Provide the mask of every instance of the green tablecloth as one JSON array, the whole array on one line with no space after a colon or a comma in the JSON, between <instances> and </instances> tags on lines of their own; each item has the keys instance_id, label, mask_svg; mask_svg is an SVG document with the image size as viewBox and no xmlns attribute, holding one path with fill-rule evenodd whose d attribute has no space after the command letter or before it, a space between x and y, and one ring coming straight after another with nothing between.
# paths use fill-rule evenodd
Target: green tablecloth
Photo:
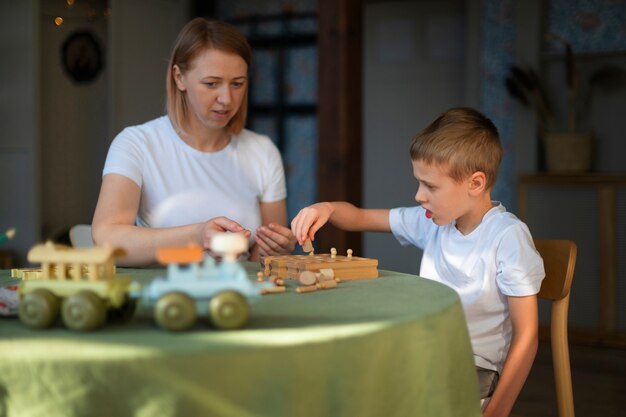
<instances>
[{"instance_id":1,"label":"green tablecloth","mask_svg":"<svg viewBox=\"0 0 626 417\"><path fill-rule=\"evenodd\" d=\"M379 279L341 282L337 289L297 295L294 282L288 282L288 293L262 296L252 307L252 317L247 329L235 331L216 331L202 323L187 333L173 334L156 328L146 307L130 323L110 325L93 333L73 333L60 326L44 331L29 330L13 318L0 318L0 417L52 416L182 416L353 417L480 416L477 380L467 331L460 301L452 290L440 284L411 275L382 271ZM118 272L145 281L164 271L119 268ZM7 271L0 271L0 285L11 282ZM251 277L257 268L255 264L246 264Z\"/></svg>"}]
</instances>

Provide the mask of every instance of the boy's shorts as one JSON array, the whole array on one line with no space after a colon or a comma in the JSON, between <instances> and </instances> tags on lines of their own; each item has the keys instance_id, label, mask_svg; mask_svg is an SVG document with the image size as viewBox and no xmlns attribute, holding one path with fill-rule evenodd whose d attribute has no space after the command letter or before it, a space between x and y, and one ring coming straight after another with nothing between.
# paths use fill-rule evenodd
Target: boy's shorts
<instances>
[{"instance_id":1,"label":"boy's shorts","mask_svg":"<svg viewBox=\"0 0 626 417\"><path fill-rule=\"evenodd\" d=\"M499 374L497 371L491 370L476 366L479 381L480 395L480 399L491 397L497 385L499 378Z\"/></svg>"}]
</instances>

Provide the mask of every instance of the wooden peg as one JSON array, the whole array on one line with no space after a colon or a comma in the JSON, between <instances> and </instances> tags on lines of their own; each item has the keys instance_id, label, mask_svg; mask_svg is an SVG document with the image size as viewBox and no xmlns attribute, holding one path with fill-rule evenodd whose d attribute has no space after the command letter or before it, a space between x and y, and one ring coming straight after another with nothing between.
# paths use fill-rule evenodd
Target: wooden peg
<instances>
[{"instance_id":1,"label":"wooden peg","mask_svg":"<svg viewBox=\"0 0 626 417\"><path fill-rule=\"evenodd\" d=\"M325 281L321 281L316 284L316 287L320 289L327 289L336 288L337 286L337 282L333 280L323 280Z\"/></svg>"},{"instance_id":2,"label":"wooden peg","mask_svg":"<svg viewBox=\"0 0 626 417\"><path fill-rule=\"evenodd\" d=\"M310 254L313 253L314 249L311 240L307 238L304 242L302 246L303 251Z\"/></svg>"},{"instance_id":3,"label":"wooden peg","mask_svg":"<svg viewBox=\"0 0 626 417\"><path fill-rule=\"evenodd\" d=\"M331 259L335 259L337 254L337 252L336 248L331 248L331 252L330 250L331 255Z\"/></svg>"},{"instance_id":4,"label":"wooden peg","mask_svg":"<svg viewBox=\"0 0 626 417\"><path fill-rule=\"evenodd\" d=\"M278 293L283 293L286 291L286 287L282 286L276 286L278 287L262 288L261 290L261 295Z\"/></svg>"},{"instance_id":5,"label":"wooden peg","mask_svg":"<svg viewBox=\"0 0 626 417\"><path fill-rule=\"evenodd\" d=\"M318 281L327 280L332 280L334 277L334 270L330 268L321 268L319 271L318 277Z\"/></svg>"},{"instance_id":6,"label":"wooden peg","mask_svg":"<svg viewBox=\"0 0 626 417\"><path fill-rule=\"evenodd\" d=\"M310 285L306 286L297 287L296 292L301 293L303 293L317 291L317 286L315 285Z\"/></svg>"},{"instance_id":7,"label":"wooden peg","mask_svg":"<svg viewBox=\"0 0 626 417\"><path fill-rule=\"evenodd\" d=\"M303 285L308 286L313 285L317 281L317 277L316 277L314 272L310 271L304 271L300 273L298 277L298 281Z\"/></svg>"},{"instance_id":8,"label":"wooden peg","mask_svg":"<svg viewBox=\"0 0 626 417\"><path fill-rule=\"evenodd\" d=\"M264 275L262 271L258 271L257 274L257 280L258 282L262 282L264 279Z\"/></svg>"},{"instance_id":9,"label":"wooden peg","mask_svg":"<svg viewBox=\"0 0 626 417\"><path fill-rule=\"evenodd\" d=\"M352 258L353 251L352 249L348 249L347 252L347 256L348 258Z\"/></svg>"}]
</instances>

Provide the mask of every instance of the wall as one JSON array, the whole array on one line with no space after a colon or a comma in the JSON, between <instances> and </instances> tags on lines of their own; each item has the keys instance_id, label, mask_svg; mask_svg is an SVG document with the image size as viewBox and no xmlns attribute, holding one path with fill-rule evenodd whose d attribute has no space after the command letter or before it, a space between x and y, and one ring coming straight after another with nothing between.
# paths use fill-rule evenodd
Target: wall
<instances>
[{"instance_id":1,"label":"wall","mask_svg":"<svg viewBox=\"0 0 626 417\"><path fill-rule=\"evenodd\" d=\"M364 208L385 208L416 205L414 198L418 184L413 177L408 149L412 137L444 111L453 106L467 105L466 92L466 71L471 65L466 63L466 50L470 45L465 31L471 24L466 20L468 15L464 1L448 0L444 1L415 1L367 2L364 9L364 41L363 113L364 127ZM391 235L369 233L364 236L364 256L379 258L381 268L418 274L421 252L413 247L402 248Z\"/></svg>"},{"instance_id":2,"label":"wall","mask_svg":"<svg viewBox=\"0 0 626 417\"><path fill-rule=\"evenodd\" d=\"M3 0L0 4L0 14L3 18L3 23L0 27L0 54L4 62L0 67L0 79L2 83L0 105L0 120L2 127L0 138L0 219L0 234L11 227L17 227L17 235L12 241L3 243L2 248L18 253L17 261L23 261L27 250L39 236L40 225L39 206L40 202L39 191L40 187L39 166L39 90L38 69L39 55L38 22L39 8L37 0Z\"/></svg>"},{"instance_id":3,"label":"wall","mask_svg":"<svg viewBox=\"0 0 626 417\"><path fill-rule=\"evenodd\" d=\"M86 4L102 7L107 1L77 2L74 10L65 10L64 2L51 0L3 0L0 4L0 12L5 20L0 30L0 53L12 65L3 65L0 71L2 82L0 111L3 133L0 139L0 190L4 198L0 202L0 234L10 227L17 227L17 237L0 248L13 251L17 265L26 265L26 254L32 245L46 238L55 237L74 223L90 223L98 195L105 156L113 136L126 125L139 123L164 114L164 83L167 60L176 35L189 16L190 0L112 0L107 3L113 11L109 20L98 18L92 21L80 16L79 8ZM90 29L101 43L105 56L105 69L92 83L76 84L69 79L60 65L61 47L68 35L76 29ZM51 25L55 14L63 12L67 23L59 28Z\"/></svg>"},{"instance_id":4,"label":"wall","mask_svg":"<svg viewBox=\"0 0 626 417\"><path fill-rule=\"evenodd\" d=\"M41 12L39 18L41 53L41 130L42 208L42 239L58 237L75 223L91 223L101 179L101 172L109 141L107 129L108 118L109 64L105 59L108 48L108 29L109 19L104 16L105 0L90 3L78 2L69 10L64 3L56 0L40 0ZM62 48L68 38L77 32L91 33L100 45L104 67L93 80L80 82L73 79L63 67ZM65 22L58 27L53 21L55 16L62 16ZM89 18L89 11L97 12L96 17Z\"/></svg>"},{"instance_id":5,"label":"wall","mask_svg":"<svg viewBox=\"0 0 626 417\"><path fill-rule=\"evenodd\" d=\"M190 0L110 0L113 13L110 30L110 38L111 48L109 58L111 70L109 136L111 138L126 126L142 123L165 113L165 77L170 53L179 31L189 19Z\"/></svg>"},{"instance_id":6,"label":"wall","mask_svg":"<svg viewBox=\"0 0 626 417\"><path fill-rule=\"evenodd\" d=\"M537 143L534 120L525 110L511 101L503 87L504 74L514 58L530 64L538 63L542 17L541 1L483 1L473 0L437 2L421 1L367 2L365 10L364 69L364 138L365 144L364 207L390 207L415 204L413 199L417 185L412 175L408 152L409 140L440 113L453 106L472 106L486 113L494 122L500 131L506 154L492 198L502 201L509 210L515 213L517 209L515 199L516 179L522 173L535 171L537 167ZM403 248L389 235L365 234L365 256L377 257L385 268L415 273L419 270L421 252L412 248Z\"/></svg>"},{"instance_id":7,"label":"wall","mask_svg":"<svg viewBox=\"0 0 626 417\"><path fill-rule=\"evenodd\" d=\"M43 239L58 238L74 224L91 222L100 187L102 170L110 142L118 132L126 126L140 123L165 114L165 75L170 51L179 30L187 19L188 3L182 0L139 0L78 2L70 9L57 0L41 0L41 28L42 156L42 231ZM76 31L90 31L101 44L105 64L102 72L92 82L78 83L71 80L60 65L61 47L69 35ZM52 24L52 18L57 15L65 16L65 22L60 28ZM87 18L87 8L98 12L94 18ZM103 15L107 3L110 3L110 18Z\"/></svg>"}]
</instances>

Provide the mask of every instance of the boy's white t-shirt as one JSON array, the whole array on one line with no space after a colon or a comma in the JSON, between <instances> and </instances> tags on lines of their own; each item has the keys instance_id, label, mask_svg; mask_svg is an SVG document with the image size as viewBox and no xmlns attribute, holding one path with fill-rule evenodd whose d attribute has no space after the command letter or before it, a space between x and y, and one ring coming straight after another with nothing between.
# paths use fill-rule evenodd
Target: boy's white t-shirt
<instances>
[{"instance_id":1,"label":"boy's white t-shirt","mask_svg":"<svg viewBox=\"0 0 626 417\"><path fill-rule=\"evenodd\" d=\"M223 149L217 152L202 152L187 145L175 131L168 116L163 116L143 124L126 128L116 136L109 149L102 176L113 173L123 175L136 183L141 189L141 197L136 222L138 226L160 228L205 222L214 217L225 216L239 223L253 233L261 224L259 202L275 202L286 198L286 188L283 166L279 151L269 138L244 129L240 134L232 136L230 143Z\"/></svg>"},{"instance_id":2,"label":"boy's white t-shirt","mask_svg":"<svg viewBox=\"0 0 626 417\"><path fill-rule=\"evenodd\" d=\"M440 227L425 216L425 210L421 206L391 209L390 214L390 227L397 240L404 246L411 244L424 250L420 270L420 276L446 284L458 293L462 302L472 343L476 366L501 372L511 342L512 330L508 307L507 296L526 296L538 293L542 280L545 276L542 259L536 250L530 233L526 225L502 206L499 202L494 202L494 207L486 213L478 227L466 236L462 234L455 228L455 222Z\"/></svg>"}]
</instances>

